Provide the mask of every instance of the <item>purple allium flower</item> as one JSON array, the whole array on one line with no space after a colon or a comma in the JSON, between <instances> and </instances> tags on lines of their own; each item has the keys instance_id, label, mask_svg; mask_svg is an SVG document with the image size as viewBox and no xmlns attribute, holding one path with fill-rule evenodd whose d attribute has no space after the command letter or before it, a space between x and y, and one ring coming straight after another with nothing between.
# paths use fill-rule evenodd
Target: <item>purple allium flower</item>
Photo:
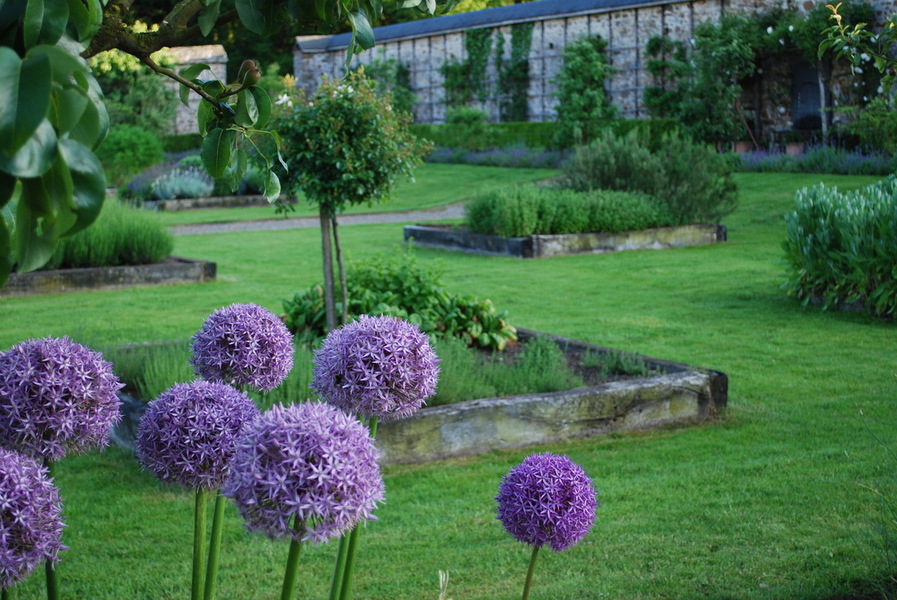
<instances>
[{"instance_id":1,"label":"purple allium flower","mask_svg":"<svg viewBox=\"0 0 897 600\"><path fill-rule=\"evenodd\" d=\"M415 325L394 317L363 315L357 320L331 332L315 355L314 376L310 387L328 402L344 410L368 417L387 418L401 418L411 415L423 405L426 399L435 393L439 370L437 357L429 343L429 338Z\"/></svg>"},{"instance_id":2,"label":"purple allium flower","mask_svg":"<svg viewBox=\"0 0 897 600\"><path fill-rule=\"evenodd\" d=\"M34 460L10 450L0 449L0 588L7 588L23 578L44 560L54 563L58 561L58 553L67 548L61 544L63 524L61 501L57 490L48 476L47 469L38 465Z\"/></svg>"},{"instance_id":3,"label":"purple allium flower","mask_svg":"<svg viewBox=\"0 0 897 600\"><path fill-rule=\"evenodd\" d=\"M258 409L246 394L225 384L197 380L188 384L176 384L149 404L138 426L136 445L138 458L142 466L164 482L175 483L188 488L210 490L220 488L225 482L231 461L236 450L236 441L244 426L259 415Z\"/></svg>"},{"instance_id":4,"label":"purple allium flower","mask_svg":"<svg viewBox=\"0 0 897 600\"><path fill-rule=\"evenodd\" d=\"M69 452L76 453L107 445L111 428L121 419L120 404L116 392L123 386L113 373L111 363L105 361L101 354L63 337L27 340L0 354L0 445L32 457L53 461L63 458Z\"/></svg>"},{"instance_id":5,"label":"purple allium flower","mask_svg":"<svg viewBox=\"0 0 897 600\"><path fill-rule=\"evenodd\" d=\"M234 304L214 311L193 338L191 363L199 376L210 381L219 381L237 386L248 386L266 392L278 386L292 369L294 352L291 334L276 315L256 304Z\"/></svg>"},{"instance_id":6,"label":"purple allium flower","mask_svg":"<svg viewBox=\"0 0 897 600\"><path fill-rule=\"evenodd\" d=\"M593 525L597 503L597 494L592 485L592 481L581 467L572 462L567 456L546 454L529 456L506 475L499 487L498 504L498 518L508 532L519 541L538 547L548 544L553 551L561 551L581 540Z\"/></svg>"},{"instance_id":7,"label":"purple allium flower","mask_svg":"<svg viewBox=\"0 0 897 600\"><path fill-rule=\"evenodd\" d=\"M354 527L362 519L374 519L371 513L384 496L384 486L378 463L379 454L367 429L357 419L324 403L303 403L286 407L277 405L247 426L239 440L237 450L223 494L234 499L246 522L247 530L259 532L273 539L295 537L291 522L295 516L305 524L305 538L317 543L338 536Z\"/></svg>"}]
</instances>

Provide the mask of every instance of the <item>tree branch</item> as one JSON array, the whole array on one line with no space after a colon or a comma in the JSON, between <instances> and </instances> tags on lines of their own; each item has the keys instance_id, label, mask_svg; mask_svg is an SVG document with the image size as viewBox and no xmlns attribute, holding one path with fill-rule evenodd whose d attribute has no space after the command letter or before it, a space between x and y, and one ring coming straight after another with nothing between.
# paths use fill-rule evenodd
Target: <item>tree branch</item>
<instances>
[{"instance_id":1,"label":"tree branch","mask_svg":"<svg viewBox=\"0 0 897 600\"><path fill-rule=\"evenodd\" d=\"M155 72L170 78L182 85L190 89L212 105L217 115L220 114L218 107L219 99L205 91L201 86L191 81L184 78L174 71L166 67L159 65L149 56L138 56L139 60Z\"/></svg>"}]
</instances>

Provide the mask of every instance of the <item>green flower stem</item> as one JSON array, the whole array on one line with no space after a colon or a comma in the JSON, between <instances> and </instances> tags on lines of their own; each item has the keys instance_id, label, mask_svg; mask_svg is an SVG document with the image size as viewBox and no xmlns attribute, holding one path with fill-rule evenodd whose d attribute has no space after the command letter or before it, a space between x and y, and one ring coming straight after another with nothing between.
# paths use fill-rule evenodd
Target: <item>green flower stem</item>
<instances>
[{"instance_id":1,"label":"green flower stem","mask_svg":"<svg viewBox=\"0 0 897 600\"><path fill-rule=\"evenodd\" d=\"M361 528L359 523L358 523L348 535L348 541L343 578L339 593L339 600L348 600L351 592L351 581L353 573L358 540ZM378 425L378 420L375 416L369 419L368 426L372 438L376 437Z\"/></svg>"},{"instance_id":2,"label":"green flower stem","mask_svg":"<svg viewBox=\"0 0 897 600\"><path fill-rule=\"evenodd\" d=\"M333 578L330 591L329 600L339 600L341 587L343 580L348 547L348 540L349 534L344 534L340 539Z\"/></svg>"},{"instance_id":3,"label":"green flower stem","mask_svg":"<svg viewBox=\"0 0 897 600\"><path fill-rule=\"evenodd\" d=\"M294 519L294 524L293 528L297 535L291 541L281 596L281 600L290 600L295 589L298 577L298 569L299 559L302 547L301 539L304 534L304 521L301 521L297 515Z\"/></svg>"},{"instance_id":4,"label":"green flower stem","mask_svg":"<svg viewBox=\"0 0 897 600\"><path fill-rule=\"evenodd\" d=\"M216 495L208 556L208 560L206 572L204 600L215 600L220 552L223 529L224 511L225 501L219 490Z\"/></svg>"},{"instance_id":5,"label":"green flower stem","mask_svg":"<svg viewBox=\"0 0 897 600\"><path fill-rule=\"evenodd\" d=\"M59 580L58 573L51 561L47 560L45 563L45 573L47 600L58 600L59 596ZM54 463L48 460L44 460L44 465L47 470L48 477L55 482L54 471Z\"/></svg>"},{"instance_id":6,"label":"green flower stem","mask_svg":"<svg viewBox=\"0 0 897 600\"><path fill-rule=\"evenodd\" d=\"M529 567L523 591L522 600L527 600L531 587L533 575L540 546L534 546L531 556Z\"/></svg>"},{"instance_id":7,"label":"green flower stem","mask_svg":"<svg viewBox=\"0 0 897 600\"><path fill-rule=\"evenodd\" d=\"M194 522L193 565L192 581L191 600L202 600L203 596L203 580L205 572L205 562L206 554L205 550L206 528L206 508L209 492L205 490L197 489L195 499Z\"/></svg>"}]
</instances>

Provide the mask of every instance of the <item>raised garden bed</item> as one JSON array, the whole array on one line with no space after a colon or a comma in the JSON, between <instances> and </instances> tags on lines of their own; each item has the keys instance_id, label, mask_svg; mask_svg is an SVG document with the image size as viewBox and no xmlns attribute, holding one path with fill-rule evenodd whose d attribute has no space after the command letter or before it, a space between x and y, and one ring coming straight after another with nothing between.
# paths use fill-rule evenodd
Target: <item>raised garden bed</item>
<instances>
[{"instance_id":1,"label":"raised garden bed","mask_svg":"<svg viewBox=\"0 0 897 600\"><path fill-rule=\"evenodd\" d=\"M591 437L616 432L714 419L727 405L728 378L724 373L638 355L650 372L646 377L623 379L551 393L480 399L441 406L423 408L410 418L380 423L377 442L385 463L395 464L423 462L482 453L497 449L509 449L541 444L559 443L570 439ZM145 403L124 396L123 418L113 437L117 444L128 446L132 444ZM587 353L620 353L606 348L547 335L564 349L571 363L577 362ZM519 329L520 338L546 335Z\"/></svg>"},{"instance_id":2,"label":"raised garden bed","mask_svg":"<svg viewBox=\"0 0 897 600\"><path fill-rule=\"evenodd\" d=\"M216 276L216 263L172 256L162 263L144 265L70 269L41 271L11 274L6 284L0 290L0 296L20 296L100 289L113 289L138 285L198 282L214 280Z\"/></svg>"},{"instance_id":3,"label":"raised garden bed","mask_svg":"<svg viewBox=\"0 0 897 600\"><path fill-rule=\"evenodd\" d=\"M412 240L415 245L434 248L484 254L500 255L524 258L535 258L585 253L602 253L626 250L661 249L710 244L727 241L727 230L723 224L696 224L691 225L650 229L617 233L592 233L557 235L534 235L526 237L510 238L474 233L448 226L434 226L416 225L404 227L404 241Z\"/></svg>"},{"instance_id":4,"label":"raised garden bed","mask_svg":"<svg viewBox=\"0 0 897 600\"><path fill-rule=\"evenodd\" d=\"M562 392L482 399L422 409L410 418L379 423L378 444L385 463L396 464L422 462L478 454L497 449L509 449L560 442L576 438L586 438L610 433L706 420L716 417L727 405L728 379L726 373L642 356L654 376L585 386ZM614 352L610 349L550 335L568 354L603 353ZM546 334L520 330L521 337Z\"/></svg>"}]
</instances>

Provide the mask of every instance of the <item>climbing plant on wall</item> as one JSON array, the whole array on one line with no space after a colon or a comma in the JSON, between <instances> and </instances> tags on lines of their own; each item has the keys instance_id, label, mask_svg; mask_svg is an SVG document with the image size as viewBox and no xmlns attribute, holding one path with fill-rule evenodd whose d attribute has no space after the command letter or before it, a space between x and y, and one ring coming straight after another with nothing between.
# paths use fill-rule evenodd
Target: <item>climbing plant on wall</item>
<instances>
[{"instance_id":1,"label":"climbing plant on wall","mask_svg":"<svg viewBox=\"0 0 897 600\"><path fill-rule=\"evenodd\" d=\"M488 98L489 92L488 86L485 80L485 75L492 44L492 29L467 29L464 36L464 45L467 58L461 62L453 57L448 59L439 69L444 78L445 100L446 105L450 107L464 106L476 99L484 101Z\"/></svg>"},{"instance_id":2,"label":"climbing plant on wall","mask_svg":"<svg viewBox=\"0 0 897 600\"><path fill-rule=\"evenodd\" d=\"M496 64L498 72L498 82L500 118L503 122L528 120L528 103L527 94L529 87L529 58L532 42L533 23L522 23L511 26L511 50L509 59L504 62L503 53L505 43L504 36L499 32L496 53Z\"/></svg>"},{"instance_id":3,"label":"climbing plant on wall","mask_svg":"<svg viewBox=\"0 0 897 600\"><path fill-rule=\"evenodd\" d=\"M599 36L581 38L566 46L563 53L564 64L560 73L555 82L558 87L557 96L559 103L556 109L558 117L558 144L563 146L586 143L595 137L599 129L605 126L607 120L614 118L618 115L616 108L612 105L605 89L605 82L616 70L608 63L606 55L607 42Z\"/></svg>"}]
</instances>

